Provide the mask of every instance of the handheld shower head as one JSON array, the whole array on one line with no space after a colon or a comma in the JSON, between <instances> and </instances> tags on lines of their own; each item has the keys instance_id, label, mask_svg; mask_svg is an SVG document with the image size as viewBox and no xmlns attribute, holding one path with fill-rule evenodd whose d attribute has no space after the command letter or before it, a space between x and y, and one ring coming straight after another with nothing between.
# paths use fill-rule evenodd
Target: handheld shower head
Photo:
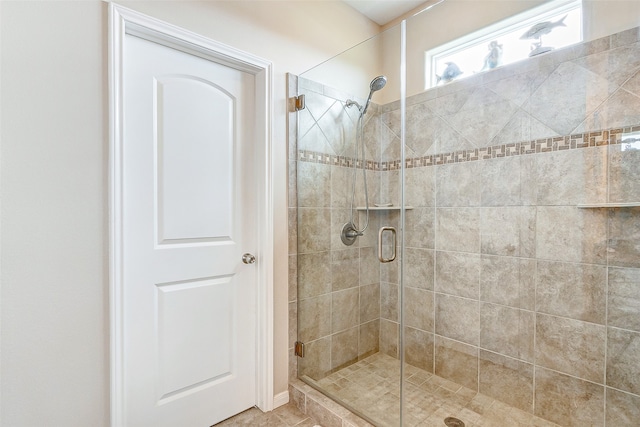
<instances>
[{"instance_id":1,"label":"handheld shower head","mask_svg":"<svg viewBox=\"0 0 640 427\"><path fill-rule=\"evenodd\" d=\"M383 89L387 82L386 76L382 75L376 77L371 81L370 86L370 92L368 98L362 111L363 116L365 114L370 103L372 96L374 92Z\"/></svg>"},{"instance_id":2,"label":"handheld shower head","mask_svg":"<svg viewBox=\"0 0 640 427\"><path fill-rule=\"evenodd\" d=\"M370 88L371 92L381 90L386 85L387 81L387 77L383 75L375 77L371 82L370 84Z\"/></svg>"}]
</instances>

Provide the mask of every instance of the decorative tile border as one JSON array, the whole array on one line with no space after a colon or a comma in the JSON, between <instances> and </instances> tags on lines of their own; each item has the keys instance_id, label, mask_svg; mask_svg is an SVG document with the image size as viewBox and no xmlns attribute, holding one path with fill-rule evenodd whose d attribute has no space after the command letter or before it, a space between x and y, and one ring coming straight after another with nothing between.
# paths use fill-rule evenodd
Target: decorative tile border
<instances>
[{"instance_id":1,"label":"decorative tile border","mask_svg":"<svg viewBox=\"0 0 640 427\"><path fill-rule=\"evenodd\" d=\"M621 144L623 134L640 131L640 125L631 127L618 128L533 140L529 141L505 144L418 157L405 159L405 168L415 168L474 161L541 153L602 146ZM298 161L319 163L336 166L353 167L354 161L351 157L331 155L301 149L298 153ZM400 169L401 161L396 160L381 162L366 160L366 169L377 171L391 171ZM357 168L362 168L362 161L357 161Z\"/></svg>"}]
</instances>

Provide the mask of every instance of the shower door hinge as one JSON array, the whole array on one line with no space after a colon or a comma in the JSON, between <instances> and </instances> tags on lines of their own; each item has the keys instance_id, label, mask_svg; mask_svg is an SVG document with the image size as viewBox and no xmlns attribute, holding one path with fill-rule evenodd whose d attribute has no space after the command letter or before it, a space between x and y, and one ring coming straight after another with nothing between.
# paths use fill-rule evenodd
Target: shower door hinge
<instances>
[{"instance_id":1,"label":"shower door hinge","mask_svg":"<svg viewBox=\"0 0 640 427\"><path fill-rule=\"evenodd\" d=\"M293 97L295 109L297 112L306 108L305 100L305 96L306 95L302 94L301 95L294 97Z\"/></svg>"},{"instance_id":2,"label":"shower door hinge","mask_svg":"<svg viewBox=\"0 0 640 427\"><path fill-rule=\"evenodd\" d=\"M294 351L296 356L303 358L304 356L304 343L302 342L296 341Z\"/></svg>"}]
</instances>

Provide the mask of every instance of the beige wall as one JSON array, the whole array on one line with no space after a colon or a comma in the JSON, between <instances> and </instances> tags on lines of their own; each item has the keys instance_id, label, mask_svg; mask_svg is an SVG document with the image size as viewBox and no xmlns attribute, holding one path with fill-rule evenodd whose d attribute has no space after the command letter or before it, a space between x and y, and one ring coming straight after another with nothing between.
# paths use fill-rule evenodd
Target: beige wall
<instances>
[{"instance_id":1,"label":"beige wall","mask_svg":"<svg viewBox=\"0 0 640 427\"><path fill-rule=\"evenodd\" d=\"M108 154L107 4L96 0L79 1L0 2L1 66L0 70L1 158L0 168L1 228L1 389L0 424L7 426L107 426L109 412L108 227L107 192ZM129 7L273 61L274 100L273 145L276 196L275 229L275 394L287 390L287 283L286 162L286 72L298 74L380 31L378 26L339 2L272 1L218 2L159 1L122 3Z\"/></svg>"}]
</instances>

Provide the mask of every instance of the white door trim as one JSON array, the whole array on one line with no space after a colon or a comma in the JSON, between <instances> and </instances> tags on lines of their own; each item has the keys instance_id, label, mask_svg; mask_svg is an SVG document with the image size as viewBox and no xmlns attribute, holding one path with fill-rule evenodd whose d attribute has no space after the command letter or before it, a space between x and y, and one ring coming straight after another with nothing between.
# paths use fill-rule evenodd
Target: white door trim
<instances>
[{"instance_id":1,"label":"white door trim","mask_svg":"<svg viewBox=\"0 0 640 427\"><path fill-rule=\"evenodd\" d=\"M131 34L253 74L256 80L256 134L255 149L257 172L260 182L256 187L258 210L257 262L256 365L256 404L262 411L270 411L274 408L273 372L273 208L271 132L272 90L272 64L265 60L116 4L109 3L109 89L110 93L109 202L109 231L110 341L110 411L112 427L124 426L123 315L122 305L123 263L123 203L122 149L123 141L123 58L125 34Z\"/></svg>"}]
</instances>

